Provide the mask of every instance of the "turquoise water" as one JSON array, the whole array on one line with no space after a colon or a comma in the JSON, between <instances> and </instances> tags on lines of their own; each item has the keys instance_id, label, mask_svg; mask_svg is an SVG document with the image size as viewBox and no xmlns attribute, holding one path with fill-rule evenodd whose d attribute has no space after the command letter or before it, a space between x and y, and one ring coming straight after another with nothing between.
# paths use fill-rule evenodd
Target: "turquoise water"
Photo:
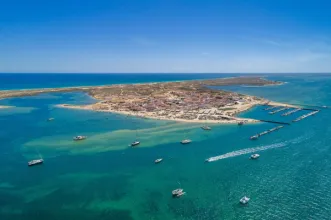
<instances>
[{"instance_id":1,"label":"turquoise water","mask_svg":"<svg viewBox=\"0 0 331 220\"><path fill-rule=\"evenodd\" d=\"M249 141L249 136L275 126L267 123L240 126L234 125L212 125L213 130L209 132L201 130L197 124L188 124L128 117L114 114L55 108L54 105L60 103L75 104L94 103L93 99L82 93L56 93L29 97L0 100L0 105L12 105L16 108L0 109L0 194L0 219L33 219L37 217L48 219L112 219L116 220L175 219L314 219L330 219L331 209L331 180L331 126L331 110L325 109L316 115L262 137L256 141ZM226 87L226 89L264 97L277 101L307 104L331 105L331 77L324 75L296 75L292 76L270 76L270 78L289 82L283 86L260 87ZM241 114L247 117L289 121L305 113L299 112L287 117L277 115L269 115L261 106ZM46 160L42 166L28 167L26 162L40 155ZM176 200L171 197L171 191L180 186L188 193L184 196ZM138 135L142 143L138 148L132 149L126 146L136 138L134 128L138 128ZM224 154L231 156L211 163L204 163L205 158ZM259 160L254 161L247 159L257 146L264 151L258 151L261 156ZM89 136L85 142L73 143L72 137L79 134ZM245 194L252 199L247 206L242 206L237 203ZM194 141L189 145L181 146L178 142L187 136ZM154 160L161 157L165 158L162 163L155 165ZM55 121L47 122L48 117L54 117Z\"/></svg>"}]
</instances>

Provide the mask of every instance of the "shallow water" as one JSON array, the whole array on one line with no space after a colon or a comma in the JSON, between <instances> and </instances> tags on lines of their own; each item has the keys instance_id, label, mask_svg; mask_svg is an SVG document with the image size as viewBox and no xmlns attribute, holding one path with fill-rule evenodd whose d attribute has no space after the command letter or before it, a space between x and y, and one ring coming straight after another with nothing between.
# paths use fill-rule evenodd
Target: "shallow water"
<instances>
[{"instance_id":1,"label":"shallow water","mask_svg":"<svg viewBox=\"0 0 331 220\"><path fill-rule=\"evenodd\" d=\"M53 106L60 103L75 104L94 103L93 99L82 93L56 93L29 97L0 100L0 104L17 106L16 108L0 110L0 197L0 219L32 219L38 217L50 219L142 219L268 219L329 219L331 207L330 197L331 177L331 126L331 109L323 109L318 114L261 137L255 141L250 141L248 137L278 125L266 123L240 126L234 125L211 125L212 131L204 131L196 124L187 124L165 121L135 118L115 114L57 108ZM315 105L331 105L331 78L324 75L306 76L271 76L270 78L289 82L283 86L261 87L226 87L225 89L264 97L276 101ZM288 122L307 112L302 111L286 117L281 117L279 113L271 115L260 106L242 114L242 116ZM42 166L27 167L27 161L39 157L40 154L46 161ZM179 187L183 187L187 194L179 199L172 199L171 190ZM133 149L127 146L136 138L135 127L142 145ZM247 206L238 205L238 200L245 195L252 199ZM76 135L88 135L88 140L73 143L72 137ZM210 163L204 163L205 158L222 155L223 159ZM187 137L194 141L188 145L181 145L178 141ZM258 152L262 156L257 160L247 159L254 152ZM165 159L161 164L154 164L154 160L161 157ZM47 122L48 117L54 117L55 121Z\"/></svg>"}]
</instances>

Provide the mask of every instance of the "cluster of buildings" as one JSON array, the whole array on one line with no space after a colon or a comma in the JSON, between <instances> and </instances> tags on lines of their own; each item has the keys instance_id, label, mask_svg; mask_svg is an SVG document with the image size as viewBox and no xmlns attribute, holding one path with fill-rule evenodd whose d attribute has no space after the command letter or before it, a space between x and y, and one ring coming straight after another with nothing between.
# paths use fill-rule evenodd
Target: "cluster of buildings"
<instances>
[{"instance_id":1,"label":"cluster of buildings","mask_svg":"<svg viewBox=\"0 0 331 220\"><path fill-rule=\"evenodd\" d=\"M144 113L150 116L174 119L199 120L232 120L231 116L235 116L237 107L241 105L248 104L253 101L254 97L246 96L239 94L230 92L218 91L207 89L185 88L178 87L176 88L156 88L152 87L141 89L137 88L134 90L122 91L115 94L114 93L104 97L102 102L97 106L98 110L109 110L136 113Z\"/></svg>"}]
</instances>

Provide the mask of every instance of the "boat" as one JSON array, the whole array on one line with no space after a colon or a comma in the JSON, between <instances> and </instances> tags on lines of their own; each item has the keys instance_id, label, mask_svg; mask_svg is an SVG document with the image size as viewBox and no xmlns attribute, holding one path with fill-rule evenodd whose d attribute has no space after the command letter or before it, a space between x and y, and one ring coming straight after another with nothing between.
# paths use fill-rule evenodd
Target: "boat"
<instances>
[{"instance_id":1,"label":"boat","mask_svg":"<svg viewBox=\"0 0 331 220\"><path fill-rule=\"evenodd\" d=\"M202 126L201 128L204 130L211 130L211 127L207 126Z\"/></svg>"},{"instance_id":2,"label":"boat","mask_svg":"<svg viewBox=\"0 0 331 220\"><path fill-rule=\"evenodd\" d=\"M182 144L187 144L191 143L191 140L189 139L185 139L180 142Z\"/></svg>"},{"instance_id":3,"label":"boat","mask_svg":"<svg viewBox=\"0 0 331 220\"><path fill-rule=\"evenodd\" d=\"M251 198L249 198L245 196L244 197L240 199L240 203L244 205L248 203L250 199Z\"/></svg>"},{"instance_id":4,"label":"boat","mask_svg":"<svg viewBox=\"0 0 331 220\"><path fill-rule=\"evenodd\" d=\"M163 158L160 158L155 160L155 164L159 163L163 161Z\"/></svg>"},{"instance_id":5,"label":"boat","mask_svg":"<svg viewBox=\"0 0 331 220\"><path fill-rule=\"evenodd\" d=\"M257 135L253 135L255 136L251 136L250 139L253 140L257 140L259 136Z\"/></svg>"},{"instance_id":6,"label":"boat","mask_svg":"<svg viewBox=\"0 0 331 220\"><path fill-rule=\"evenodd\" d=\"M252 154L250 157L250 159L257 159L261 156L258 154Z\"/></svg>"},{"instance_id":7,"label":"boat","mask_svg":"<svg viewBox=\"0 0 331 220\"><path fill-rule=\"evenodd\" d=\"M135 141L131 143L130 146L133 147L134 147L140 144L140 142L139 141Z\"/></svg>"},{"instance_id":8,"label":"boat","mask_svg":"<svg viewBox=\"0 0 331 220\"><path fill-rule=\"evenodd\" d=\"M48 118L47 122L48 121L53 121L55 119L53 118Z\"/></svg>"},{"instance_id":9,"label":"boat","mask_svg":"<svg viewBox=\"0 0 331 220\"><path fill-rule=\"evenodd\" d=\"M75 141L77 141L84 140L88 137L84 136L77 136L72 139Z\"/></svg>"},{"instance_id":10,"label":"boat","mask_svg":"<svg viewBox=\"0 0 331 220\"><path fill-rule=\"evenodd\" d=\"M28 162L28 166L31 166L35 165L42 164L44 160L42 159L35 159L37 160L32 160Z\"/></svg>"},{"instance_id":11,"label":"boat","mask_svg":"<svg viewBox=\"0 0 331 220\"><path fill-rule=\"evenodd\" d=\"M242 121L238 122L238 125L243 125L244 123L245 122Z\"/></svg>"},{"instance_id":12,"label":"boat","mask_svg":"<svg viewBox=\"0 0 331 220\"><path fill-rule=\"evenodd\" d=\"M178 197L176 198L180 197L186 193L182 190L184 189L178 188L180 189L176 189L172 191L172 196L174 197Z\"/></svg>"}]
</instances>

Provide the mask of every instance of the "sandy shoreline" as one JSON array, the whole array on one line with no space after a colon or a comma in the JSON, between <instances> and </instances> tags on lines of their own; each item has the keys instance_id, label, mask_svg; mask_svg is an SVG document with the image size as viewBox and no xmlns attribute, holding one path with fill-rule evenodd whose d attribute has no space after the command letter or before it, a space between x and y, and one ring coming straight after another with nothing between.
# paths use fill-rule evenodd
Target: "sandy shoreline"
<instances>
[{"instance_id":1,"label":"sandy shoreline","mask_svg":"<svg viewBox=\"0 0 331 220\"><path fill-rule=\"evenodd\" d=\"M0 105L0 109L4 109L11 108L14 106L5 106L1 105L3 106Z\"/></svg>"},{"instance_id":2,"label":"sandy shoreline","mask_svg":"<svg viewBox=\"0 0 331 220\"><path fill-rule=\"evenodd\" d=\"M228 120L202 120L194 119L190 120L177 118L171 118L160 116L155 116L147 112L139 112L135 114L131 112L126 111L122 111L110 110L93 109L93 105L84 105L86 106L78 105L59 104L54 106L61 108L63 108L81 110L85 110L101 112L106 112L119 114L136 117L147 118L157 120L162 120L175 121L189 123L198 123L205 124L203 123L214 124L237 124L238 122L245 121L245 123L255 123L259 122L258 120L247 118L242 118L224 115L223 117L226 117L230 119ZM241 112L245 111L256 105L254 104L253 103L250 107L246 106L244 108L240 109L240 113Z\"/></svg>"}]
</instances>

